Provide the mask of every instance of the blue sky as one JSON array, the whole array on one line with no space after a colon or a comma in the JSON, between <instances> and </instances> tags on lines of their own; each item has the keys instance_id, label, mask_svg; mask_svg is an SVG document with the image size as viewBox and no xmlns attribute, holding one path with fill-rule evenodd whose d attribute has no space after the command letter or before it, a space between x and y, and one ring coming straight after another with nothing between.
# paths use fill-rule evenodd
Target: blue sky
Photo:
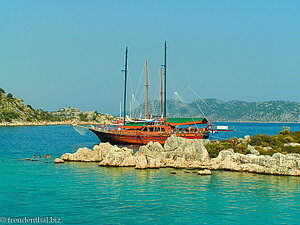
<instances>
[{"instance_id":1,"label":"blue sky","mask_svg":"<svg viewBox=\"0 0 300 225\"><path fill-rule=\"evenodd\" d=\"M135 93L147 58L149 67L151 98L158 96L159 82L159 68L163 61L163 42L168 41L168 98L172 98L176 90L187 103L199 98L189 89L188 85L203 98L217 98L224 101L235 100L255 101L278 100L300 101L300 91L300 13L300 1L255 1L162 1L54 1L0 1L0 87L24 99L26 104L51 111L68 106L78 107L82 110L97 110L104 113L118 113L122 99L124 75L121 71L124 64L125 45L129 47L129 92ZM136 95L138 99L142 98L144 78Z\"/></svg>"}]
</instances>

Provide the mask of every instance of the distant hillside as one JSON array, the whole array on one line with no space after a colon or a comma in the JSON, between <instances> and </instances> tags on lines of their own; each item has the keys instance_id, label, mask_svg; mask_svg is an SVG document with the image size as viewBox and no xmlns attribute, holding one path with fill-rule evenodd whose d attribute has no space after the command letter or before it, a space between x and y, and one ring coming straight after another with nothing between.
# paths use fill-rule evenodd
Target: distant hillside
<instances>
[{"instance_id":1,"label":"distant hillside","mask_svg":"<svg viewBox=\"0 0 300 225\"><path fill-rule=\"evenodd\" d=\"M13 97L11 93L6 94L6 92L0 87L0 125L7 124L15 124L20 125L24 124L26 125L35 124L39 124L45 122L60 122L67 121L78 122L107 123L116 118L107 114L101 114L96 111L88 111L84 113L80 110L73 107L67 107L54 112L49 112L39 109L35 109L30 105L25 105L24 100L20 98Z\"/></svg>"},{"instance_id":2,"label":"distant hillside","mask_svg":"<svg viewBox=\"0 0 300 225\"><path fill-rule=\"evenodd\" d=\"M0 123L13 123L26 122L31 123L29 122L54 121L60 121L61 119L48 112L42 110L38 110L34 109L31 105L25 105L23 100L19 98L15 98L11 93L6 94L4 90L0 87Z\"/></svg>"},{"instance_id":3,"label":"distant hillside","mask_svg":"<svg viewBox=\"0 0 300 225\"><path fill-rule=\"evenodd\" d=\"M203 100L197 100L191 103L185 103L180 101L170 100L167 103L167 117L203 117L203 113L207 118L211 117L215 121L234 121L239 122L243 121L264 122L300 122L300 102L282 101L252 102L238 101L232 101L226 102L216 99L205 99ZM82 111L73 107L67 107L54 112L49 112L39 109L35 109L30 105L25 105L24 101L20 98L16 98L10 93L6 94L4 90L0 87L0 124L10 124L52 122L71 121L76 122L76 121L100 123L108 123L116 118L107 114L102 114L95 111L88 111L83 113ZM150 113L153 115L160 116L160 101L150 101ZM133 115L137 117L146 115L146 110L145 103L134 110Z\"/></svg>"},{"instance_id":4,"label":"distant hillside","mask_svg":"<svg viewBox=\"0 0 300 225\"><path fill-rule=\"evenodd\" d=\"M202 100L197 100L191 103L186 103L173 100L169 100L167 103L167 117L203 117L204 114L207 118L211 117L215 121L234 121L239 122L243 121L264 122L300 122L300 102L282 101L252 102L236 101L238 100L226 102L216 99L204 99ZM151 114L156 115L160 115L160 101L151 101L150 106ZM145 102L137 108L133 113L135 116L144 115L146 114ZM201 109L203 113L201 113Z\"/></svg>"},{"instance_id":5,"label":"distant hillside","mask_svg":"<svg viewBox=\"0 0 300 225\"><path fill-rule=\"evenodd\" d=\"M62 119L63 120L73 120L78 121L89 122L93 121L99 123L106 123L109 121L116 119L117 118L108 114L103 114L99 113L96 111L87 111L84 113L80 110L76 108L72 107L67 107L63 108L58 110L59 111L51 112L53 115L58 117Z\"/></svg>"}]
</instances>

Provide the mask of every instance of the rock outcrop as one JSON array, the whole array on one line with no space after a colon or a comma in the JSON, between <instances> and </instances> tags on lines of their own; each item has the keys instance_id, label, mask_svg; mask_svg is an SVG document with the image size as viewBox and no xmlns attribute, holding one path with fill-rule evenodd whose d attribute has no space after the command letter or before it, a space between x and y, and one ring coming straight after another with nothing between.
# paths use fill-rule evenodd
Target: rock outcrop
<instances>
[{"instance_id":1,"label":"rock outcrop","mask_svg":"<svg viewBox=\"0 0 300 225\"><path fill-rule=\"evenodd\" d=\"M208 140L186 139L173 135L166 140L164 147L157 142L150 142L146 145L140 147L138 152L135 154L136 160L137 158L136 168L142 169L143 168L160 168L164 167L185 168L196 168L203 164L205 165L209 164L210 158L207 150L205 147L205 143L209 142Z\"/></svg>"},{"instance_id":2,"label":"rock outcrop","mask_svg":"<svg viewBox=\"0 0 300 225\"><path fill-rule=\"evenodd\" d=\"M286 143L285 142L284 147L292 146L290 147L295 147L300 146L300 144L298 143Z\"/></svg>"},{"instance_id":3,"label":"rock outcrop","mask_svg":"<svg viewBox=\"0 0 300 225\"><path fill-rule=\"evenodd\" d=\"M93 149L94 150L91 150L87 148L79 148L76 152L72 154L68 153L61 155L61 159L65 161L72 161L93 162L99 162L101 166L135 166L136 162L135 158L133 155L133 151L132 149L124 148L119 148L118 146L109 144L110 143L100 143L99 145L95 145Z\"/></svg>"},{"instance_id":4,"label":"rock outcrop","mask_svg":"<svg viewBox=\"0 0 300 225\"><path fill-rule=\"evenodd\" d=\"M173 135L166 140L164 147L156 142L150 142L146 145L140 147L138 151L134 155L132 149L126 148L119 148L118 146L107 143L102 143L93 147L93 151L87 148L80 148L74 154L67 153L61 156L61 160L68 161L99 162L99 166L117 166L124 167L129 166L137 169L156 168L160 168L169 167L179 169L202 169L238 171L281 175L291 175L300 176L300 154L284 154L276 153L272 156L262 155L249 144L247 148L251 154L243 155L245 154L235 153L233 149L222 150L216 158L210 159L208 152L205 145L211 142L208 140L185 139ZM209 174L207 170L201 170L200 173Z\"/></svg>"},{"instance_id":5,"label":"rock outcrop","mask_svg":"<svg viewBox=\"0 0 300 225\"><path fill-rule=\"evenodd\" d=\"M0 126L23 126L46 125L73 124L75 122L79 124L81 123L90 124L96 123L105 124L111 124L111 121L116 119L117 117L106 114L101 114L96 111L88 111L84 113L80 110L76 108L72 107L68 107L60 109L55 112L49 112L39 109L35 109L30 105L25 105L24 100L20 98L13 97L11 93L6 94L6 92L0 87Z\"/></svg>"},{"instance_id":6,"label":"rock outcrop","mask_svg":"<svg viewBox=\"0 0 300 225\"><path fill-rule=\"evenodd\" d=\"M247 148L250 152L252 154L256 155L260 155L260 153L252 146L248 144Z\"/></svg>"},{"instance_id":7,"label":"rock outcrop","mask_svg":"<svg viewBox=\"0 0 300 225\"><path fill-rule=\"evenodd\" d=\"M79 118L79 116L82 112L81 110L74 107L64 107L66 108L62 108L54 112L52 112L52 114L59 117L63 119L69 119L67 120L73 119L77 117Z\"/></svg>"},{"instance_id":8,"label":"rock outcrop","mask_svg":"<svg viewBox=\"0 0 300 225\"><path fill-rule=\"evenodd\" d=\"M272 156L262 155L249 154L245 155L238 153L236 153L231 149L228 150L224 150L219 153L218 157L211 160L210 165L206 168L217 170L219 169L236 171L249 172L268 174L285 175L289 175L300 176L300 154L291 154L285 155L280 153L276 153Z\"/></svg>"},{"instance_id":9,"label":"rock outcrop","mask_svg":"<svg viewBox=\"0 0 300 225\"><path fill-rule=\"evenodd\" d=\"M101 166L119 166L123 167L130 166L135 166L136 164L135 159L133 155L133 151L132 149L124 148L118 148L117 146L113 146L109 151L105 157L99 164Z\"/></svg>"},{"instance_id":10,"label":"rock outcrop","mask_svg":"<svg viewBox=\"0 0 300 225\"><path fill-rule=\"evenodd\" d=\"M56 158L54 162L57 163L64 163L64 160L60 159L61 158ZM29 158L29 160L30 160L30 159Z\"/></svg>"},{"instance_id":11,"label":"rock outcrop","mask_svg":"<svg viewBox=\"0 0 300 225\"><path fill-rule=\"evenodd\" d=\"M211 170L205 169L203 170L201 170L196 173L199 175L211 175Z\"/></svg>"}]
</instances>

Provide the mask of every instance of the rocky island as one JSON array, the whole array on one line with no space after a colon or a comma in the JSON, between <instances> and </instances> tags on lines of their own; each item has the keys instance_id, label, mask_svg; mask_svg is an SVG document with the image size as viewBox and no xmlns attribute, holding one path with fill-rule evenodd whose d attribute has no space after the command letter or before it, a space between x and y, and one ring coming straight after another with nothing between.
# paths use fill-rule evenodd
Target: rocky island
<instances>
[{"instance_id":1,"label":"rocky island","mask_svg":"<svg viewBox=\"0 0 300 225\"><path fill-rule=\"evenodd\" d=\"M133 150L126 147L122 148L108 143L101 143L93 147L93 151L87 148L80 148L74 154L67 153L62 155L60 159L55 159L55 163L62 163L66 161L99 162L99 166L135 167L137 169L155 169L169 167L177 169L200 170L197 174L209 174L209 170L225 170L277 175L285 175L300 176L300 157L299 153L300 147L299 140L300 136L300 132L291 132L286 128L276 137L272 137L279 140L276 147L251 146L257 142L258 138L255 136L251 138L247 136L243 139L239 139L233 138L224 142L204 140L194 140L173 136L169 137L163 146L156 142L151 142L146 145L140 147L138 151L134 154ZM264 142L262 145L270 145L273 140L270 136L271 143ZM292 140L296 142L291 143L286 143ZM286 150L292 152L287 154ZM217 154L215 149L218 149ZM226 148L229 146L233 148Z\"/></svg>"},{"instance_id":2,"label":"rocky island","mask_svg":"<svg viewBox=\"0 0 300 225\"><path fill-rule=\"evenodd\" d=\"M26 105L23 99L14 97L11 93L6 93L4 89L0 88L0 126L14 126L47 125L60 125L77 123L78 124L104 124L102 123L110 124L112 120L116 119L116 117L111 115L98 113L97 111L88 111L83 113L82 111L76 108L72 107L68 107L60 109L54 112L48 112L41 109L35 109L30 105Z\"/></svg>"}]
</instances>

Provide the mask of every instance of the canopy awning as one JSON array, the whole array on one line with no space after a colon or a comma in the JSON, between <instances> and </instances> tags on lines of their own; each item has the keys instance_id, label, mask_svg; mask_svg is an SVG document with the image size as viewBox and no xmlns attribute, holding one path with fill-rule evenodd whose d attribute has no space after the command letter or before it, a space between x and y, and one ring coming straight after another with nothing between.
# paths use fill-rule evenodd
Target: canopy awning
<instances>
[{"instance_id":1,"label":"canopy awning","mask_svg":"<svg viewBox=\"0 0 300 225\"><path fill-rule=\"evenodd\" d=\"M207 118L167 118L167 121L166 119L165 124L170 125L187 125L202 124L206 124L209 122L205 119Z\"/></svg>"}]
</instances>

